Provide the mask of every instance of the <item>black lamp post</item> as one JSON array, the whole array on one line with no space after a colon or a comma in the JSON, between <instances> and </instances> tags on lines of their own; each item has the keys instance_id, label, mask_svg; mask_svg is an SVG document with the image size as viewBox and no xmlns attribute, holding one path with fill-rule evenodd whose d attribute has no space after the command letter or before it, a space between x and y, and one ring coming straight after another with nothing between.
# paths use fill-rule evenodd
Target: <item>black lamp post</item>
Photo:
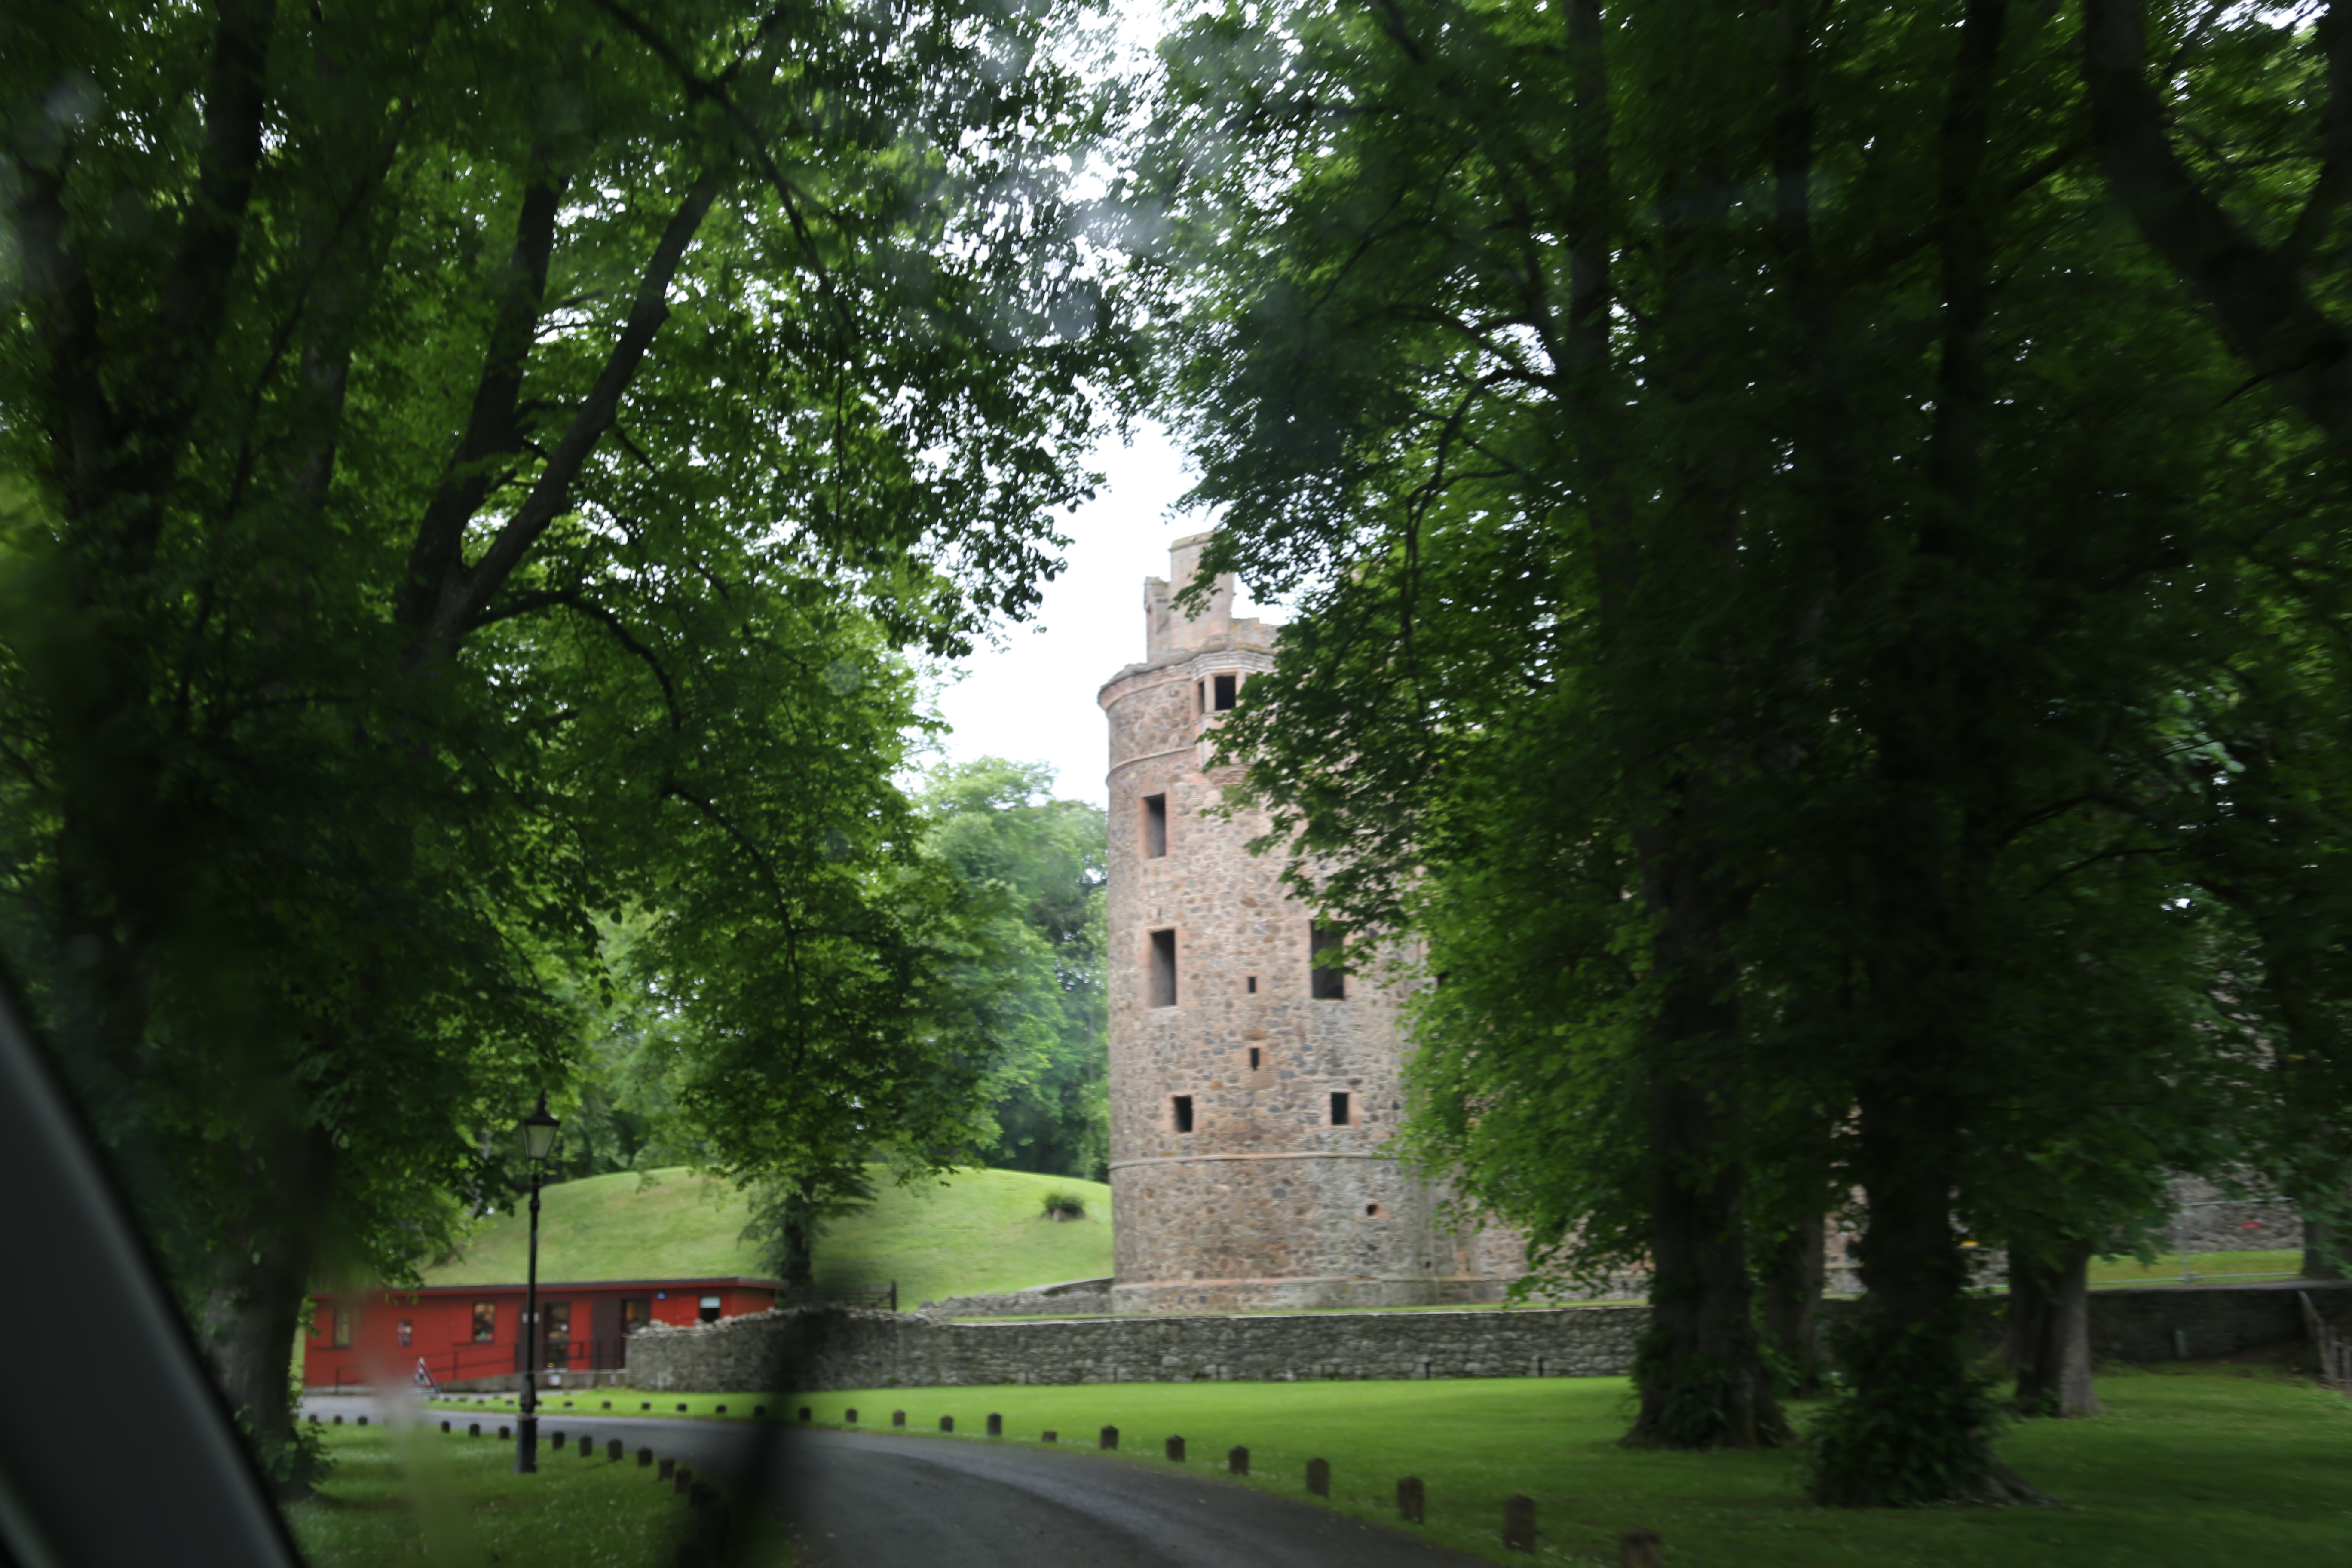
<instances>
[{"instance_id":1,"label":"black lamp post","mask_svg":"<svg viewBox=\"0 0 2352 1568\"><path fill-rule=\"evenodd\" d=\"M535 1373L539 1329L536 1307L536 1273L541 1182L561 1123L549 1113L543 1091L535 1110L520 1121L522 1150L530 1170L530 1231L527 1273L527 1288L522 1336L524 1352L515 1466L516 1473L536 1473L537 1437Z\"/></svg>"}]
</instances>

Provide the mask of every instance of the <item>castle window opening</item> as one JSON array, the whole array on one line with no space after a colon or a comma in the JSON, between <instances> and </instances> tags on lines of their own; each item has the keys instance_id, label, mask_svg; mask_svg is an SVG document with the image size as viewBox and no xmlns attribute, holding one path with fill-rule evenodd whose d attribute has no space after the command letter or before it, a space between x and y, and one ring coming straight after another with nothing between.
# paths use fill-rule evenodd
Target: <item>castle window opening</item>
<instances>
[{"instance_id":1,"label":"castle window opening","mask_svg":"<svg viewBox=\"0 0 2352 1568\"><path fill-rule=\"evenodd\" d=\"M1327 963L1323 960L1326 953L1335 954L1345 942L1344 928L1335 922L1317 921L1310 927L1310 997L1317 1000L1344 1000L1346 995L1345 973L1335 962Z\"/></svg>"},{"instance_id":2,"label":"castle window opening","mask_svg":"<svg viewBox=\"0 0 2352 1568\"><path fill-rule=\"evenodd\" d=\"M1335 1126L1346 1126L1350 1124L1350 1094L1347 1091L1333 1091L1329 1096L1331 1124Z\"/></svg>"},{"instance_id":3,"label":"castle window opening","mask_svg":"<svg viewBox=\"0 0 2352 1568\"><path fill-rule=\"evenodd\" d=\"M1261 1066L1261 1048L1254 1047L1249 1048L1249 1066L1252 1070L1258 1070Z\"/></svg>"},{"instance_id":4,"label":"castle window opening","mask_svg":"<svg viewBox=\"0 0 2352 1568\"><path fill-rule=\"evenodd\" d=\"M1170 1007L1177 1004L1177 966L1176 932L1171 929L1150 931L1150 971L1152 1006Z\"/></svg>"},{"instance_id":5,"label":"castle window opening","mask_svg":"<svg viewBox=\"0 0 2352 1568\"><path fill-rule=\"evenodd\" d=\"M1144 796L1142 802L1144 815L1143 826L1144 854L1146 858L1164 858L1168 853L1168 818L1166 795L1162 794Z\"/></svg>"},{"instance_id":6,"label":"castle window opening","mask_svg":"<svg viewBox=\"0 0 2352 1568\"><path fill-rule=\"evenodd\" d=\"M1245 976L1245 994L1257 994L1257 977L1254 975Z\"/></svg>"},{"instance_id":7,"label":"castle window opening","mask_svg":"<svg viewBox=\"0 0 2352 1568\"><path fill-rule=\"evenodd\" d=\"M1214 710L1223 711L1234 709L1237 701L1238 676L1232 674L1222 674L1212 677L1211 692Z\"/></svg>"},{"instance_id":8,"label":"castle window opening","mask_svg":"<svg viewBox=\"0 0 2352 1568\"><path fill-rule=\"evenodd\" d=\"M1366 1217L1381 1218L1387 1216L1383 1205L1375 1202L1367 1205L1365 1210Z\"/></svg>"},{"instance_id":9,"label":"castle window opening","mask_svg":"<svg viewBox=\"0 0 2352 1568\"><path fill-rule=\"evenodd\" d=\"M1190 1134L1193 1130L1193 1098L1189 1095L1171 1096L1171 1108L1174 1131L1181 1134Z\"/></svg>"}]
</instances>

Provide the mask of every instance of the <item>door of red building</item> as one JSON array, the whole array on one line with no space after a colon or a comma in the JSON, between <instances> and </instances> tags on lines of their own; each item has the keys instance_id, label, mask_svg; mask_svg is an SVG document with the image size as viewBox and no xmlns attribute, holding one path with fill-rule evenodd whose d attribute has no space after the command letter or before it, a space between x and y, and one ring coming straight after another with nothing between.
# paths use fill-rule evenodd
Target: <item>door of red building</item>
<instances>
[{"instance_id":1,"label":"door of red building","mask_svg":"<svg viewBox=\"0 0 2352 1568\"><path fill-rule=\"evenodd\" d=\"M561 1372L567 1369L571 1361L572 1339L572 1302L568 1300L551 1301L543 1300L540 1303L541 1323L541 1365L550 1371Z\"/></svg>"},{"instance_id":2,"label":"door of red building","mask_svg":"<svg viewBox=\"0 0 2352 1568\"><path fill-rule=\"evenodd\" d=\"M614 1369L624 1364L620 1302L619 1298L605 1296L592 1299L590 1305L590 1365L599 1369Z\"/></svg>"}]
</instances>

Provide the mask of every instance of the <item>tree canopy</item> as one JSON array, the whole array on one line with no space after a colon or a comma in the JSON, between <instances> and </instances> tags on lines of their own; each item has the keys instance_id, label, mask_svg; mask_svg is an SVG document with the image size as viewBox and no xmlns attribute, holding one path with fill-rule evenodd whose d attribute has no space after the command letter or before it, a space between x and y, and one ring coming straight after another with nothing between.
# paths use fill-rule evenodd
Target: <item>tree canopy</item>
<instances>
[{"instance_id":1,"label":"tree canopy","mask_svg":"<svg viewBox=\"0 0 2352 1568\"><path fill-rule=\"evenodd\" d=\"M2245 376L2120 212L2092 159L2082 16L1987 1L1907 6L1427 3L1355 12L1277 5L1211 13L1163 46L1171 77L1136 189L1143 246L1173 315L1170 369L1220 531L1205 564L1302 597L1276 673L1257 680L1223 740L1301 850L1292 875L1325 908L1423 953L1412 1072L1419 1144L1569 1271L1646 1262L1654 1314L1633 1440L1700 1446L1783 1442L1754 1284L1789 1238L1819 1237L1824 1208L1854 1215L1864 1300L1843 1350L1847 1386L1814 1434L1814 1492L1836 1503L2032 1495L1990 1456L1991 1413L1964 1341L1968 1246L2007 1246L2018 1299L2065 1291L2091 1248L2126 1246L2168 1170L2263 1168L2324 1215L2345 1186L2330 1124L2345 1102L2336 852L2347 755L2333 692L2342 479L2321 434ZM2265 127L2274 188L2334 178L2284 127L2317 45L2292 23L2245 13L2177 42L2212 68L2218 121ZM2305 917L2292 954L2261 933L2290 904Z\"/></svg>"},{"instance_id":2,"label":"tree canopy","mask_svg":"<svg viewBox=\"0 0 2352 1568\"><path fill-rule=\"evenodd\" d=\"M692 1087L714 1108L740 1094L783 1136L830 1147L840 1105L958 1068L904 1023L940 1001L936 955L969 945L950 880L918 853L920 822L892 780L921 721L900 647L954 652L991 616L1024 612L1055 560L1052 512L1087 494L1084 446L1128 393L1129 346L1066 186L1100 109L1050 45L1059 13L991 0L916 6L373 2L313 8L222 0L201 7L16 7L0 24L0 193L8 218L0 314L0 708L9 947L63 1056L180 1237L184 1279L232 1401L282 1443L284 1347L314 1272L352 1268L395 1279L451 1225L478 1148L564 1072L598 993L597 919L646 920L636 952L751 1075Z\"/></svg>"}]
</instances>

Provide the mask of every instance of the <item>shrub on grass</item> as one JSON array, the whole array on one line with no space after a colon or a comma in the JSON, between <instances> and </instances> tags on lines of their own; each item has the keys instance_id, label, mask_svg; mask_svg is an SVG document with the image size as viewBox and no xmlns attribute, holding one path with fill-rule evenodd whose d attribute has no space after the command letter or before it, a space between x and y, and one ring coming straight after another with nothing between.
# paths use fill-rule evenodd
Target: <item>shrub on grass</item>
<instances>
[{"instance_id":1,"label":"shrub on grass","mask_svg":"<svg viewBox=\"0 0 2352 1568\"><path fill-rule=\"evenodd\" d=\"M1086 1217L1086 1200L1082 1195L1066 1190L1052 1190L1044 1194L1041 1204L1043 1217L1052 1220L1081 1219Z\"/></svg>"}]
</instances>

